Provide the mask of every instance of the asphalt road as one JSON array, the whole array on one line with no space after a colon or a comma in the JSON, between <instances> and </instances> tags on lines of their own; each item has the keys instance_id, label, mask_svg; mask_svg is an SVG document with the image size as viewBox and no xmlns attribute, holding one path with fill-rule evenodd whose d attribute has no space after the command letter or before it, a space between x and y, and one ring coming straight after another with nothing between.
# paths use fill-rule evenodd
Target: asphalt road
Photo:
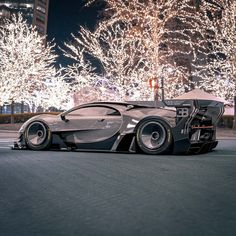
<instances>
[{"instance_id":1,"label":"asphalt road","mask_svg":"<svg viewBox=\"0 0 236 236\"><path fill-rule=\"evenodd\" d=\"M130 235L179 236L232 236L236 235L236 140L222 140L215 151L204 155L186 156L154 156L130 154L119 154L80 152L63 152L47 151L41 152L9 150L8 146L15 134L10 133L0 136L0 236L68 236L72 235L79 236L87 235L96 236Z\"/></svg>"}]
</instances>

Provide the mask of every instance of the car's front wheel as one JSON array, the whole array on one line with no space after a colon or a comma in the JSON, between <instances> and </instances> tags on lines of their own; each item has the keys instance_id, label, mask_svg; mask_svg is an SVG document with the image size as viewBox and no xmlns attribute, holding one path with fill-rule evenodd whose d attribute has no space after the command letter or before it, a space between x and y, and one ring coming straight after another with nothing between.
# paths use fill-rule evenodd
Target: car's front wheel
<instances>
[{"instance_id":1,"label":"car's front wheel","mask_svg":"<svg viewBox=\"0 0 236 236\"><path fill-rule=\"evenodd\" d=\"M171 150L173 140L172 135L171 128L168 124L168 123L162 120L158 119L148 119L143 121L142 121L138 127L136 134L136 137L137 143L139 147L144 153L151 154L162 154L170 152Z\"/></svg>"},{"instance_id":2,"label":"car's front wheel","mask_svg":"<svg viewBox=\"0 0 236 236\"><path fill-rule=\"evenodd\" d=\"M51 142L51 132L47 126L47 125L40 121L35 121L30 124L29 124L24 133L26 145L31 149L34 150L42 150L46 149L50 146Z\"/></svg>"}]
</instances>

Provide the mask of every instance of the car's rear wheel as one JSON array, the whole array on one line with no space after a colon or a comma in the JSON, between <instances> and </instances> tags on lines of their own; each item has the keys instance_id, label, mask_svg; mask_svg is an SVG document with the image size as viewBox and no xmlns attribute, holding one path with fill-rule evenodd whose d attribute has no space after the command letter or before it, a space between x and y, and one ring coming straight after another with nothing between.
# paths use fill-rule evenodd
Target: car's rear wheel
<instances>
[{"instance_id":1,"label":"car's rear wheel","mask_svg":"<svg viewBox=\"0 0 236 236\"><path fill-rule=\"evenodd\" d=\"M140 149L144 152L148 154L162 154L170 152L171 150L173 140L172 135L171 128L168 124L168 123L162 120L158 119L149 119L142 122L141 122L137 129L136 136L137 143Z\"/></svg>"},{"instance_id":2,"label":"car's rear wheel","mask_svg":"<svg viewBox=\"0 0 236 236\"><path fill-rule=\"evenodd\" d=\"M29 148L33 150L42 150L46 149L50 146L51 142L51 132L47 126L47 125L42 122L38 121L35 121L28 125L28 126L25 131L25 140L28 147Z\"/></svg>"}]
</instances>

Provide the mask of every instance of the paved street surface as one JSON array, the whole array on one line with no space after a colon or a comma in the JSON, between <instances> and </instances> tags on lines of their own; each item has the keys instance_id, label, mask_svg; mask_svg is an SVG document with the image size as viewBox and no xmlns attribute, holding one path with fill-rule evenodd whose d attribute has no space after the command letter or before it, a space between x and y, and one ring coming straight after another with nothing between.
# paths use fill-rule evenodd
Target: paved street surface
<instances>
[{"instance_id":1,"label":"paved street surface","mask_svg":"<svg viewBox=\"0 0 236 236\"><path fill-rule=\"evenodd\" d=\"M17 132L15 131L1 131L0 129L0 149L10 149L9 148L9 146L12 145L13 140L17 137ZM0 151L1 154L1 150Z\"/></svg>"},{"instance_id":2,"label":"paved street surface","mask_svg":"<svg viewBox=\"0 0 236 236\"><path fill-rule=\"evenodd\" d=\"M89 235L94 236L132 235L177 236L236 236L236 140L221 140L220 144L215 151L204 155L188 156L154 156L130 154L119 154L80 152L62 152L48 151L40 152L11 150L7 147L15 136L14 132L0 133L0 236L68 236L72 235L79 236Z\"/></svg>"}]
</instances>

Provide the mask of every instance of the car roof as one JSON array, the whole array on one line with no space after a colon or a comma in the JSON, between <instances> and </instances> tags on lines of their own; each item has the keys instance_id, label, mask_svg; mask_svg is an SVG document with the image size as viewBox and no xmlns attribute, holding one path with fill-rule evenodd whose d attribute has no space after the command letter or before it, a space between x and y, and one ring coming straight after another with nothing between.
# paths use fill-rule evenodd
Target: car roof
<instances>
[{"instance_id":1,"label":"car roof","mask_svg":"<svg viewBox=\"0 0 236 236\"><path fill-rule=\"evenodd\" d=\"M139 102L112 102L98 101L100 102L95 102L85 103L74 107L60 114L62 114L62 115L78 109L80 108L92 106L105 106L112 107L120 111L128 110L138 108L156 108L156 106L153 106L154 103L150 101L150 104L148 104L149 102L147 101L143 102L143 104Z\"/></svg>"},{"instance_id":2,"label":"car roof","mask_svg":"<svg viewBox=\"0 0 236 236\"><path fill-rule=\"evenodd\" d=\"M128 107L126 106L130 106L132 105L135 109L135 107L140 108L155 108L157 107L154 101L135 101L119 102L112 102L100 101L98 102L93 102L85 104L83 105L112 105L116 106L117 105L124 106Z\"/></svg>"}]
</instances>

